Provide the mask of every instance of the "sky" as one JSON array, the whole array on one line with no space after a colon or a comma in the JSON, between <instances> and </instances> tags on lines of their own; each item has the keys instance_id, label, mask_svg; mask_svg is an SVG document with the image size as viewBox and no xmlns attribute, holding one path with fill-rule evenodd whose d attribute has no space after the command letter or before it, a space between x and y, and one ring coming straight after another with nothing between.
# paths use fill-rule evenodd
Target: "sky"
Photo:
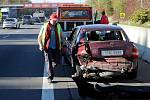
<instances>
[{"instance_id":1,"label":"sky","mask_svg":"<svg viewBox=\"0 0 150 100\"><path fill-rule=\"evenodd\" d=\"M82 3L86 0L30 0L34 3L39 3L44 2L57 3Z\"/></svg>"}]
</instances>

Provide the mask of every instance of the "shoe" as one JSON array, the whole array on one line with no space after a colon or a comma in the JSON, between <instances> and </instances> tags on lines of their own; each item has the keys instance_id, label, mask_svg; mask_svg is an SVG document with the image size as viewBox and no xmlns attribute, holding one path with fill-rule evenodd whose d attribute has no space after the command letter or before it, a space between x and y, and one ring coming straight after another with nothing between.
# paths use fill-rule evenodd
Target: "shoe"
<instances>
[{"instance_id":1,"label":"shoe","mask_svg":"<svg viewBox=\"0 0 150 100\"><path fill-rule=\"evenodd\" d=\"M48 79L48 83L52 83L52 81L49 77Z\"/></svg>"},{"instance_id":2,"label":"shoe","mask_svg":"<svg viewBox=\"0 0 150 100\"><path fill-rule=\"evenodd\" d=\"M53 80L51 77L51 76L47 78L48 82L48 83L52 83L52 79Z\"/></svg>"}]
</instances>

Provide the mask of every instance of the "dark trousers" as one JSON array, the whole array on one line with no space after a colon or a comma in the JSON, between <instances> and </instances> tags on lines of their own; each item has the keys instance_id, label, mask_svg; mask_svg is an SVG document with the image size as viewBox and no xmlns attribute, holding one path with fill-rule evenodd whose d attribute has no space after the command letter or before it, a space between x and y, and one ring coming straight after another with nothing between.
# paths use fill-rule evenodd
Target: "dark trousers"
<instances>
[{"instance_id":1,"label":"dark trousers","mask_svg":"<svg viewBox=\"0 0 150 100\"><path fill-rule=\"evenodd\" d=\"M44 56L48 55L49 66L48 71L48 77L52 80L53 80L54 74L54 67L52 63L53 61L55 64L55 66L57 66L61 64L61 53L59 49L48 49L48 52L44 54L46 55Z\"/></svg>"}]
</instances>

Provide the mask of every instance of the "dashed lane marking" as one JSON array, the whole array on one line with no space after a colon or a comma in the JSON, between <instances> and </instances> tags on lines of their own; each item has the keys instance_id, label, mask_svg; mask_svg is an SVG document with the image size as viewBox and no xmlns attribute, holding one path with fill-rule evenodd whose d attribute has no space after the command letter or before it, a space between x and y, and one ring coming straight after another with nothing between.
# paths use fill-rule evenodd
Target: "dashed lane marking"
<instances>
[{"instance_id":1,"label":"dashed lane marking","mask_svg":"<svg viewBox=\"0 0 150 100\"><path fill-rule=\"evenodd\" d=\"M53 83L48 83L47 79L47 75L48 63L45 62L44 69L43 77L44 75L43 80L42 91L42 95L41 100L54 100L54 96Z\"/></svg>"}]
</instances>

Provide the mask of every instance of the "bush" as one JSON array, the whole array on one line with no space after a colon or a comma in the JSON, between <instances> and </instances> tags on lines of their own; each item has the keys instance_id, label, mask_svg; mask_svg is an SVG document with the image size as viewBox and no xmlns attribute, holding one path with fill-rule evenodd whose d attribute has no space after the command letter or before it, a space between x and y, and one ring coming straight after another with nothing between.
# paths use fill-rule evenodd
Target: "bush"
<instances>
[{"instance_id":1,"label":"bush","mask_svg":"<svg viewBox=\"0 0 150 100\"><path fill-rule=\"evenodd\" d=\"M133 22L143 24L146 22L150 21L150 10L148 9L140 9L136 11L130 16L130 20Z\"/></svg>"}]
</instances>

